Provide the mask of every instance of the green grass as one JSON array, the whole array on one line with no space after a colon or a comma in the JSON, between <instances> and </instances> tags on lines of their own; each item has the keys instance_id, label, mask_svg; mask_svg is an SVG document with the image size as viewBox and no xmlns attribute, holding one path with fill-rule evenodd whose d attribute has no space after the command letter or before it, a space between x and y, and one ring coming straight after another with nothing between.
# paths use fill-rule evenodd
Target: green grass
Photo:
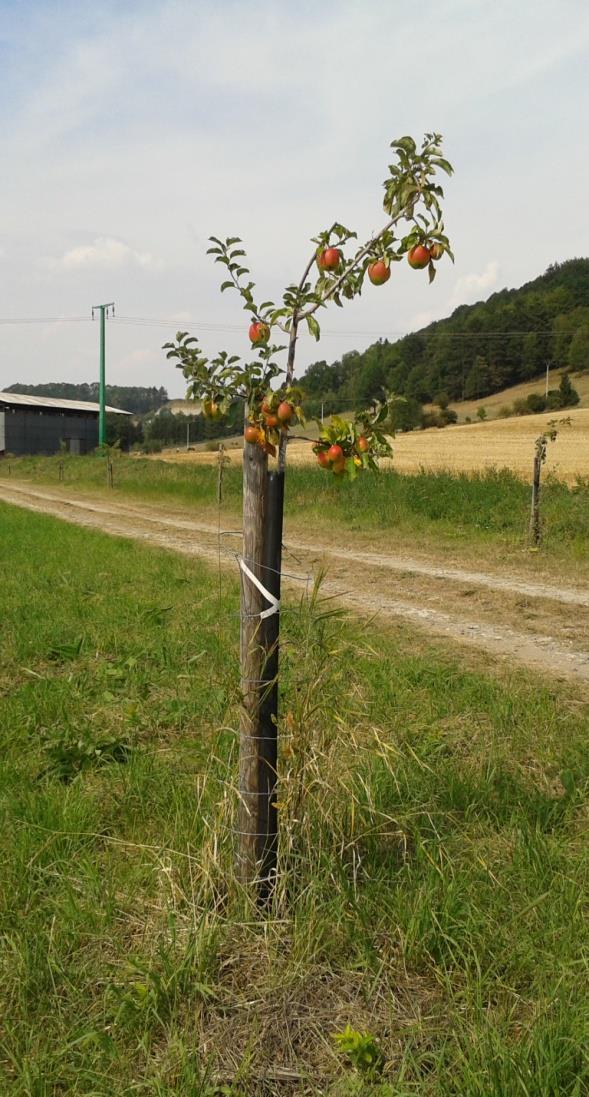
<instances>
[{"instance_id":1,"label":"green grass","mask_svg":"<svg viewBox=\"0 0 589 1097\"><path fill-rule=\"evenodd\" d=\"M284 843L276 905L265 915L254 912L232 877L231 835L237 718L238 583L224 577L221 599L215 575L196 562L0 505L2 585L0 915L3 960L0 987L0 1090L18 1097L144 1095L380 1094L384 1097L577 1097L589 1091L588 897L589 855L586 838L589 784L588 715L573 693L522 674L498 677L406 631L376 634L316 603L289 606L284 614L282 807ZM387 1061L380 1084L362 1083L331 1038L347 1024L372 1034ZM280 1067L296 1072L292 1082L275 1080Z\"/></svg>"},{"instance_id":2,"label":"green grass","mask_svg":"<svg viewBox=\"0 0 589 1097\"><path fill-rule=\"evenodd\" d=\"M288 471L287 515L321 529L364 530L439 543L474 542L481 544L515 546L526 544L531 488L507 470L478 474L456 474L444 472L422 472L406 476L390 471L361 476L353 483L341 483L320 470L293 466ZM118 456L115 467L115 492L141 499L202 507L215 506L217 468ZM543 547L545 554L574 562L589 562L589 480L585 480L572 487L546 476L542 491ZM106 490L104 461L97 457L77 458L65 458L65 482L74 489ZM40 483L58 483L58 458L33 457L10 461L12 475ZM237 512L241 504L241 468L234 466L224 471L224 506ZM7 477L9 464L0 461L0 477Z\"/></svg>"}]
</instances>

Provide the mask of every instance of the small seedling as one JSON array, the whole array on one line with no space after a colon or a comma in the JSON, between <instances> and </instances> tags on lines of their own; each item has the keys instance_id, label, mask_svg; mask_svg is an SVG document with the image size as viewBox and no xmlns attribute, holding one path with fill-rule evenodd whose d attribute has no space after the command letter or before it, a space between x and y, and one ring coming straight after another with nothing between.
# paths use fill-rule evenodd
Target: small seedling
<instances>
[{"instance_id":1,"label":"small seedling","mask_svg":"<svg viewBox=\"0 0 589 1097\"><path fill-rule=\"evenodd\" d=\"M333 1034L333 1038L337 1045L339 1051L346 1056L352 1066L368 1080L373 1080L381 1076L384 1068L384 1056L377 1043L376 1039L369 1033L362 1033L354 1029L348 1024L342 1032Z\"/></svg>"}]
</instances>

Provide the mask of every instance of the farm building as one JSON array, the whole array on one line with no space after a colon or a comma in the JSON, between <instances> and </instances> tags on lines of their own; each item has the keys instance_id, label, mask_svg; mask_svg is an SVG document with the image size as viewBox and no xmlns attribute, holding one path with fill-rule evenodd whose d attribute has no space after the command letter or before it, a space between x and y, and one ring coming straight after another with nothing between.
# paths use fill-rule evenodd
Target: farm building
<instances>
[{"instance_id":1,"label":"farm building","mask_svg":"<svg viewBox=\"0 0 589 1097\"><path fill-rule=\"evenodd\" d=\"M98 444L98 428L99 404L6 392L0 392L0 455L9 454L17 456L33 454L53 454L64 448L72 454L84 454L93 450ZM107 406L107 412L127 415L131 413Z\"/></svg>"}]
</instances>

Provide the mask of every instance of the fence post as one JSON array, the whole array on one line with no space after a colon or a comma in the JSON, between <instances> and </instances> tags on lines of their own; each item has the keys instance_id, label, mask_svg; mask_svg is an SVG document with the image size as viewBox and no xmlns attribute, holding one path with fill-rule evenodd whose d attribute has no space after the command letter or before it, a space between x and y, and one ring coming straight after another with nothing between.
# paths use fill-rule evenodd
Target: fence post
<instances>
[{"instance_id":1,"label":"fence post","mask_svg":"<svg viewBox=\"0 0 589 1097\"><path fill-rule=\"evenodd\" d=\"M265 575L263 569L264 517L267 476L267 455L260 446L246 443L243 456L243 547L242 552L240 654L241 676L241 708L240 731L238 836L237 847L237 875L244 884L257 882L265 843L260 818L261 787L260 780L260 764L263 733L261 722L261 703L265 658L263 643L263 620L261 614L269 604L254 580L265 586Z\"/></svg>"},{"instance_id":2,"label":"fence post","mask_svg":"<svg viewBox=\"0 0 589 1097\"><path fill-rule=\"evenodd\" d=\"M536 547L540 544L541 538L540 503L541 471L543 459L542 447L536 442L536 452L534 457L531 508L529 531L530 542Z\"/></svg>"},{"instance_id":3,"label":"fence post","mask_svg":"<svg viewBox=\"0 0 589 1097\"><path fill-rule=\"evenodd\" d=\"M267 897L272 889L276 873L278 833L276 801L278 775L277 771L278 755L278 680L281 576L284 486L284 471L272 471L268 473L264 526L264 542L263 563L264 585L278 604L276 611L264 619L262 637L265 661L264 666L260 716L261 733L259 767L259 828L262 846L260 876L262 897Z\"/></svg>"},{"instance_id":4,"label":"fence post","mask_svg":"<svg viewBox=\"0 0 589 1097\"><path fill-rule=\"evenodd\" d=\"M109 456L107 459L107 485L110 489L114 487L114 477L112 460Z\"/></svg>"}]
</instances>

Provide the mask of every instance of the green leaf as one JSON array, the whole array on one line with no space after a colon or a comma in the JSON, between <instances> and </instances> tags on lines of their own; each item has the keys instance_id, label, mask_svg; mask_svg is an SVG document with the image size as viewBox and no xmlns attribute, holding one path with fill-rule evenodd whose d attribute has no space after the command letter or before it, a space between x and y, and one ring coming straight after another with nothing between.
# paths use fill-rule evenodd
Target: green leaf
<instances>
[{"instance_id":1,"label":"green leaf","mask_svg":"<svg viewBox=\"0 0 589 1097\"><path fill-rule=\"evenodd\" d=\"M453 174L453 168L451 164L445 159L440 157L435 157L431 159L431 163L436 165L440 167L449 176Z\"/></svg>"},{"instance_id":2,"label":"green leaf","mask_svg":"<svg viewBox=\"0 0 589 1097\"><path fill-rule=\"evenodd\" d=\"M416 145L414 140L409 136L405 136L400 139L396 139L391 142L391 147L395 148L399 148L412 155L416 153Z\"/></svg>"},{"instance_id":3,"label":"green leaf","mask_svg":"<svg viewBox=\"0 0 589 1097\"><path fill-rule=\"evenodd\" d=\"M320 327L318 322L314 316L307 316L307 323L308 329L310 334L313 335L316 341L319 341L320 337Z\"/></svg>"},{"instance_id":4,"label":"green leaf","mask_svg":"<svg viewBox=\"0 0 589 1097\"><path fill-rule=\"evenodd\" d=\"M436 276L436 269L434 263L430 261L428 268L429 283L431 284L434 280Z\"/></svg>"},{"instance_id":5,"label":"green leaf","mask_svg":"<svg viewBox=\"0 0 589 1097\"><path fill-rule=\"evenodd\" d=\"M228 280L223 282L220 287L220 291L223 292L227 289L230 288L236 288L234 284L231 280Z\"/></svg>"},{"instance_id":6,"label":"green leaf","mask_svg":"<svg viewBox=\"0 0 589 1097\"><path fill-rule=\"evenodd\" d=\"M350 481L356 480L357 472L357 468L353 457L349 457L345 463L346 473Z\"/></svg>"}]
</instances>

